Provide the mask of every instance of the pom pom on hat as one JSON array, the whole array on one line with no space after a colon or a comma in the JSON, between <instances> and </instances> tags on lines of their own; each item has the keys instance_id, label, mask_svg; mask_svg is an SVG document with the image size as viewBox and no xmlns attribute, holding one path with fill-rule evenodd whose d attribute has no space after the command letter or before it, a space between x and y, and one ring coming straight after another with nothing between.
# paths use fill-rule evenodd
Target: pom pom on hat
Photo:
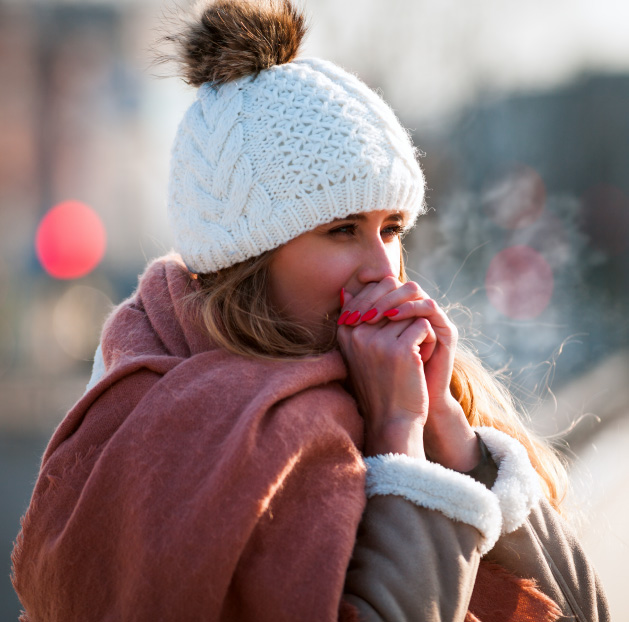
<instances>
[{"instance_id":1,"label":"pom pom on hat","mask_svg":"<svg viewBox=\"0 0 629 622\"><path fill-rule=\"evenodd\" d=\"M218 85L226 83L248 75L254 75L273 66L290 62L297 56L300 45L306 33L305 17L287 0L262 0L254 3L246 0L203 0L195 6L196 18L180 33L165 38L177 44L185 81L195 86L208 82Z\"/></svg>"},{"instance_id":2,"label":"pom pom on hat","mask_svg":"<svg viewBox=\"0 0 629 622\"><path fill-rule=\"evenodd\" d=\"M305 31L304 20L288 0L220 0L197 8L198 19L167 39L179 45L184 80L199 87L198 96L181 120L172 148L168 206L169 218L175 237L175 247L192 272L209 274L273 249L318 226L352 214L387 209L405 214L407 229L424 210L424 178L409 136L385 102L359 79L330 62L315 58L295 58Z\"/></svg>"}]
</instances>

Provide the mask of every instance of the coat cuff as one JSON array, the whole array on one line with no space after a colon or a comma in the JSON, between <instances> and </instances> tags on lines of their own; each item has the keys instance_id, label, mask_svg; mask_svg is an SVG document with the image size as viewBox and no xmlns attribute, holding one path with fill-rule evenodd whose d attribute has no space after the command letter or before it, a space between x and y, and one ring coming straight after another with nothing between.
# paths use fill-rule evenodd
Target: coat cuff
<instances>
[{"instance_id":1,"label":"coat cuff","mask_svg":"<svg viewBox=\"0 0 629 622\"><path fill-rule=\"evenodd\" d=\"M449 469L435 463L398 454L385 454L367 458L366 494L368 498L378 495L393 495L402 496L416 505L441 512L450 519L468 524L476 528L481 533L480 553L484 554L492 548L500 535L502 522L500 508L497 496L482 484L463 474Z\"/></svg>"},{"instance_id":2,"label":"coat cuff","mask_svg":"<svg viewBox=\"0 0 629 622\"><path fill-rule=\"evenodd\" d=\"M525 448L514 438L492 427L477 427L473 429L480 435L498 466L498 475L491 491L498 499L502 516L502 533L506 534L514 531L524 523L533 506L537 504L543 495L538 474L532 466Z\"/></svg>"}]
</instances>

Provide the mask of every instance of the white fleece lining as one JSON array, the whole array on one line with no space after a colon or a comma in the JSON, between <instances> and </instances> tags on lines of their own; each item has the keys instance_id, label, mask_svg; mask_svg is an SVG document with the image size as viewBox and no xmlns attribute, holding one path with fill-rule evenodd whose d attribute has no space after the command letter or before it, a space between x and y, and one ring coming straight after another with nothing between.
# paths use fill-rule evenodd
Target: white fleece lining
<instances>
[{"instance_id":1,"label":"white fleece lining","mask_svg":"<svg viewBox=\"0 0 629 622\"><path fill-rule=\"evenodd\" d=\"M479 434L486 445L498 467L498 476L491 490L498 498L502 515L502 533L512 533L524 523L532 508L542 497L542 491L538 475L531 464L525 448L515 439L503 432L491 427L475 427L475 431Z\"/></svg>"},{"instance_id":2,"label":"white fleece lining","mask_svg":"<svg viewBox=\"0 0 629 622\"><path fill-rule=\"evenodd\" d=\"M366 489L367 497L391 494L401 496L419 506L439 511L451 519L471 525L481 533L482 539L479 547L481 554L488 552L494 545L501 532L501 516L498 498L483 485L467 475L448 469L438 464L399 454L386 454L365 458L367 466Z\"/></svg>"}]
</instances>

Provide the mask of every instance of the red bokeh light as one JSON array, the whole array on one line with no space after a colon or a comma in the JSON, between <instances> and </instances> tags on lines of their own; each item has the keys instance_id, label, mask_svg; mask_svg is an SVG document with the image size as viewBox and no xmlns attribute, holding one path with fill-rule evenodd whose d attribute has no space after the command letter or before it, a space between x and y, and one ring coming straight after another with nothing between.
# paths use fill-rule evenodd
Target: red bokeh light
<instances>
[{"instance_id":1,"label":"red bokeh light","mask_svg":"<svg viewBox=\"0 0 629 622\"><path fill-rule=\"evenodd\" d=\"M492 305L499 311L510 318L521 320L533 319L542 313L548 305L552 296L554 284L552 269L548 263L539 252L526 245L517 245L505 249L497 254L492 260L487 271L485 284L488 298Z\"/></svg>"},{"instance_id":2,"label":"red bokeh light","mask_svg":"<svg viewBox=\"0 0 629 622\"><path fill-rule=\"evenodd\" d=\"M65 201L50 209L40 223L36 235L35 245L38 258L42 266L51 276L61 279L70 279L79 278L88 274L96 267L104 256L106 244L106 234L104 226L100 218L92 208L78 201Z\"/></svg>"}]
</instances>

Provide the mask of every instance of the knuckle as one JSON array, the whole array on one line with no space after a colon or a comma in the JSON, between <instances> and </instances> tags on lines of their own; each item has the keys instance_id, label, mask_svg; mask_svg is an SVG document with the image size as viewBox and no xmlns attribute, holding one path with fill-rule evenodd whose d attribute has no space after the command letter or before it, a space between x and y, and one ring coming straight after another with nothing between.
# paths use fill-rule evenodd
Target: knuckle
<instances>
[{"instance_id":1,"label":"knuckle","mask_svg":"<svg viewBox=\"0 0 629 622\"><path fill-rule=\"evenodd\" d=\"M361 346L363 341L362 336L360 331L356 330L352 330L350 335L349 338L350 343L355 347L359 347Z\"/></svg>"},{"instance_id":2,"label":"knuckle","mask_svg":"<svg viewBox=\"0 0 629 622\"><path fill-rule=\"evenodd\" d=\"M431 329L431 325L429 321L425 318L420 318L418 321L419 326L425 330L428 331Z\"/></svg>"},{"instance_id":3,"label":"knuckle","mask_svg":"<svg viewBox=\"0 0 629 622\"><path fill-rule=\"evenodd\" d=\"M412 281L408 281L401 287L403 287L405 291L414 296L419 296L422 292L421 288L420 287L416 282Z\"/></svg>"}]
</instances>

